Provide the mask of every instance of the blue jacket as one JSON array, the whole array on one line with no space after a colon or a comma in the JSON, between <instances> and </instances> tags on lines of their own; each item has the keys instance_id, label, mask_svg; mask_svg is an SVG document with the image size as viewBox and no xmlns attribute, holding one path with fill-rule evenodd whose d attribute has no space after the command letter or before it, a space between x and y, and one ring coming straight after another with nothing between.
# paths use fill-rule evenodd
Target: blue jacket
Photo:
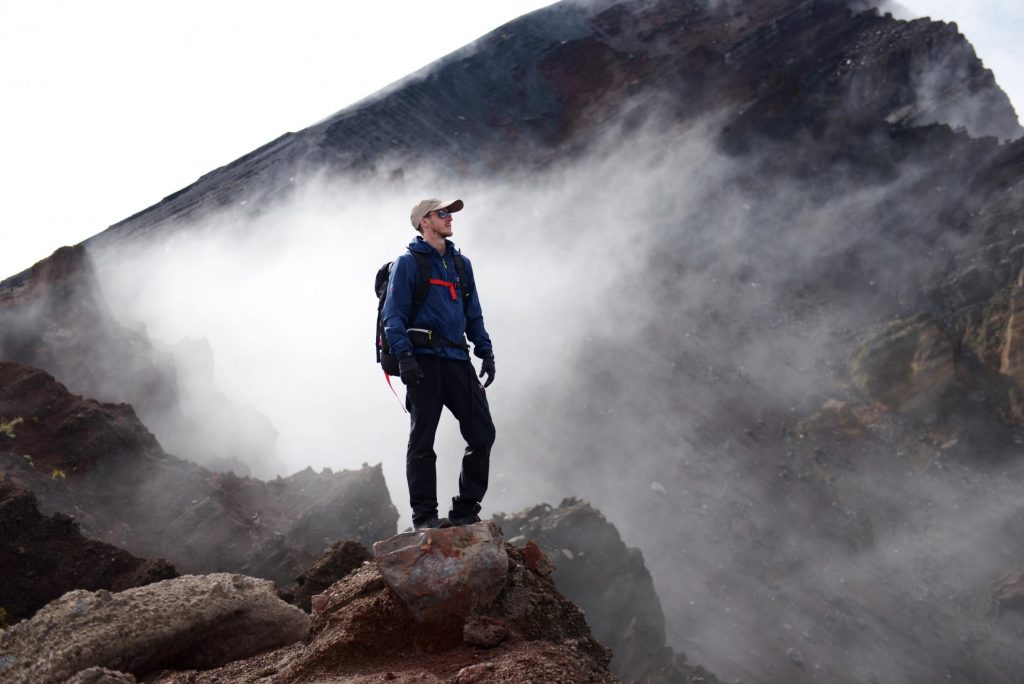
<instances>
[{"instance_id":1,"label":"blue jacket","mask_svg":"<svg viewBox=\"0 0 1024 684\"><path fill-rule=\"evenodd\" d=\"M468 361L468 355L460 348L446 346L413 348L407 332L407 328L422 328L430 330L451 342L462 343L464 335L472 342L476 356L483 356L492 351L491 340L485 328L471 263L468 258L463 257L467 277L473 286L468 311L464 311L462 290L458 281L458 273L454 262L455 246L450 240L446 240L446 252L444 257L419 235L407 246L410 251L428 254L432 268L431 278L453 283L456 297L453 301L450 287L430 284L426 299L420 307L415 321L408 321L420 280L420 271L415 257L408 251L395 260L390 273L387 297L381 314L385 333L391 353L397 356L407 351L414 351L418 354L435 354L443 358Z\"/></svg>"}]
</instances>

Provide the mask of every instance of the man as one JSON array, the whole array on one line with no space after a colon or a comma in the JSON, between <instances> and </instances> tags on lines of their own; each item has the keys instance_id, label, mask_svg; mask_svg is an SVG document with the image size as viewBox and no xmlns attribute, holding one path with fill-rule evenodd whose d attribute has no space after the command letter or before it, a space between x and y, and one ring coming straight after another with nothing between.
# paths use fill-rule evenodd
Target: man
<instances>
[{"instance_id":1,"label":"man","mask_svg":"<svg viewBox=\"0 0 1024 684\"><path fill-rule=\"evenodd\" d=\"M485 328L471 264L451 243L453 214L463 209L463 200L445 201L432 198L421 201L413 208L409 219L419 234L392 266L382 318L388 345L398 359L401 380L407 387L406 406L410 414L411 428L407 452L407 478L415 529L468 525L479 521L480 504L488 486L489 458L495 432L484 388L494 382L495 368L491 341ZM434 440L443 407L447 407L459 422L461 434L467 442L459 479L459 495L454 498L447 518L438 518ZM481 377L488 376L482 387L469 359L466 337L473 343L475 355L482 359ZM430 267L429 282L425 279L416 254L425 255ZM416 308L416 295L421 283L429 283L424 301Z\"/></svg>"}]
</instances>

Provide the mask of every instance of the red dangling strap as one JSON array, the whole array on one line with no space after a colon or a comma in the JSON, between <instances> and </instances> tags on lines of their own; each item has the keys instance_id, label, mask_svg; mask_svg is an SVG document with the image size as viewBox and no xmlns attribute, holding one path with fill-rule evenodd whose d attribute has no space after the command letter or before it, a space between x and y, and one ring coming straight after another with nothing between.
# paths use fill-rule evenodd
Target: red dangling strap
<instances>
[{"instance_id":1,"label":"red dangling strap","mask_svg":"<svg viewBox=\"0 0 1024 684\"><path fill-rule=\"evenodd\" d=\"M397 393L392 385L390 377L392 377L386 372L384 372L385 377L388 385L391 390L396 397L399 402L403 412L408 413L408 411L402 402L400 397L398 397Z\"/></svg>"}]
</instances>

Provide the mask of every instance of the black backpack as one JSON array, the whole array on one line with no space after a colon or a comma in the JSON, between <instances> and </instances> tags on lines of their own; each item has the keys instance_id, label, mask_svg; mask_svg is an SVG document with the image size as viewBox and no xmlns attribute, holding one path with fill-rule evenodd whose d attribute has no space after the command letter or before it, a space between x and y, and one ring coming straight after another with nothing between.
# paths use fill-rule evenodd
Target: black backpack
<instances>
[{"instance_id":1,"label":"black backpack","mask_svg":"<svg viewBox=\"0 0 1024 684\"><path fill-rule=\"evenodd\" d=\"M383 327L381 314L386 300L390 273L394 262L386 262L377 272L375 280L375 289L378 299L378 305L376 327L376 359L386 374L395 376L399 375L398 358L391 354ZM410 324L414 323L420 308L425 301L429 292L432 269L429 258L425 253L409 251L417 261L420 277L408 319ZM472 295L472 288L466 276L466 271L463 256L455 251L453 257L462 295L464 314L468 315L469 302Z\"/></svg>"}]
</instances>

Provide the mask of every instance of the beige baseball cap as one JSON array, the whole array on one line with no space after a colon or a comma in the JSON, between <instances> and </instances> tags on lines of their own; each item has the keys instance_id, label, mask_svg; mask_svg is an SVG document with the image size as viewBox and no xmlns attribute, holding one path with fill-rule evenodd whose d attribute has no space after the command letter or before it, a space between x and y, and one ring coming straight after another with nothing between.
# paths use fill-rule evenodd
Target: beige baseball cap
<instances>
[{"instance_id":1,"label":"beige baseball cap","mask_svg":"<svg viewBox=\"0 0 1024 684\"><path fill-rule=\"evenodd\" d=\"M420 220L433 210L445 209L453 213L461 210L464 206L463 200L459 199L446 202L436 198L429 198L421 201L412 209L410 216L411 222L414 229L418 229Z\"/></svg>"}]
</instances>

